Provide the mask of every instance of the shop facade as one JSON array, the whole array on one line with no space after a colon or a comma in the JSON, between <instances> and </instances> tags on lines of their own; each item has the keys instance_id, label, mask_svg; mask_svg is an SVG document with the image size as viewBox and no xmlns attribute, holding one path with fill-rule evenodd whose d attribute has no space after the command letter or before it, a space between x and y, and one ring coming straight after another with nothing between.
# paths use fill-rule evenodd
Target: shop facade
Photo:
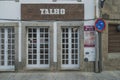
<instances>
[{"instance_id":1,"label":"shop facade","mask_svg":"<svg viewBox=\"0 0 120 80\"><path fill-rule=\"evenodd\" d=\"M23 21L24 20L38 20L38 22L22 22L22 27L24 31L23 33L26 33L27 35L23 37L27 37L27 41L22 41L28 44L25 46L26 54L27 52L25 59L27 67L26 69L37 69L44 70L42 69L52 70L50 69L57 70L67 70L71 69L76 70L80 70L80 61L82 55L80 53L84 50L81 50L81 43L84 43L83 39L82 41L83 33L83 29L82 31L83 25L84 23L78 20L84 19L84 4L23 4L22 7L21 12ZM26 58L27 56L27 60Z\"/></svg>"},{"instance_id":2,"label":"shop facade","mask_svg":"<svg viewBox=\"0 0 120 80\"><path fill-rule=\"evenodd\" d=\"M90 1L85 0L69 2L61 3L63 2L52 2L54 1L46 2L41 2L41 1L37 3L30 1L32 2L26 2L21 0L18 2L11 2L8 6L4 6L6 10L10 4L11 5L11 9L13 9L14 14L8 14L9 16L4 15L4 11L1 15L1 17L5 18L0 22L0 41L1 45L0 49L1 53L0 63L1 65L0 70L3 71L37 71L45 70L50 71L60 71L64 70L69 71L67 70L88 71L94 71L95 53L95 37L94 20L90 21L83 21L86 19L92 19L95 17L94 13L95 9L94 0L90 0ZM4 2L4 0L1 4L7 4L10 2Z\"/></svg>"}]
</instances>

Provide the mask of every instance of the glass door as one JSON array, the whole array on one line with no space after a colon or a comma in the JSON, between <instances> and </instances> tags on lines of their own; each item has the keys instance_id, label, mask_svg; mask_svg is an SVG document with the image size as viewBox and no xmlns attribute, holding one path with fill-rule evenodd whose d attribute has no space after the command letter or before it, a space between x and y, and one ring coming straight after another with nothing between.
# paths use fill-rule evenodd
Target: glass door
<instances>
[{"instance_id":1,"label":"glass door","mask_svg":"<svg viewBox=\"0 0 120 80\"><path fill-rule=\"evenodd\" d=\"M0 28L0 70L14 70L15 60L15 37L14 28Z\"/></svg>"},{"instance_id":2,"label":"glass door","mask_svg":"<svg viewBox=\"0 0 120 80\"><path fill-rule=\"evenodd\" d=\"M50 54L50 49L49 51L50 46L49 48L50 45L49 32L48 28L44 27L43 28L39 27L30 27L32 28L28 28L28 41L27 46L28 44L28 48L27 52L28 50L27 57L28 55L27 60L27 67L32 68L49 68L50 58L49 60Z\"/></svg>"},{"instance_id":3,"label":"glass door","mask_svg":"<svg viewBox=\"0 0 120 80\"><path fill-rule=\"evenodd\" d=\"M79 54L80 54L79 51L79 44L80 46L79 41L79 28L75 27L75 28L70 27L68 28L62 28L62 68L71 69L76 68L74 69L79 68L79 57L80 59Z\"/></svg>"}]
</instances>

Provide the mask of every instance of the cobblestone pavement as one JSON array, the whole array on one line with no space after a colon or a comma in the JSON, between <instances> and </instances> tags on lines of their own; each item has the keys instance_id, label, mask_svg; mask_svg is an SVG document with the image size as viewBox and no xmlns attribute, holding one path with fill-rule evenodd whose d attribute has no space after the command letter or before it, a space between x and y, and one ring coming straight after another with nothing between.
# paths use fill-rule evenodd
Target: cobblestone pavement
<instances>
[{"instance_id":1,"label":"cobblestone pavement","mask_svg":"<svg viewBox=\"0 0 120 80\"><path fill-rule=\"evenodd\" d=\"M0 73L0 80L120 80L120 71L105 71L101 73L85 72L75 72L69 71L71 72L16 72L18 73L12 72L8 72Z\"/></svg>"}]
</instances>

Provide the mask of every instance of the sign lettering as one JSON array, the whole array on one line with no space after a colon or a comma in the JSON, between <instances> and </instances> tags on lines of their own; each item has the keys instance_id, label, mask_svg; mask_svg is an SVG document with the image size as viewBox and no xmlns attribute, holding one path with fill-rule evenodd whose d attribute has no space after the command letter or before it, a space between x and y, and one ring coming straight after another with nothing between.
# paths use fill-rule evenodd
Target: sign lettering
<instances>
[{"instance_id":1,"label":"sign lettering","mask_svg":"<svg viewBox=\"0 0 120 80\"><path fill-rule=\"evenodd\" d=\"M65 14L65 9L40 9L41 16L42 15L60 15L58 14L63 15Z\"/></svg>"}]
</instances>

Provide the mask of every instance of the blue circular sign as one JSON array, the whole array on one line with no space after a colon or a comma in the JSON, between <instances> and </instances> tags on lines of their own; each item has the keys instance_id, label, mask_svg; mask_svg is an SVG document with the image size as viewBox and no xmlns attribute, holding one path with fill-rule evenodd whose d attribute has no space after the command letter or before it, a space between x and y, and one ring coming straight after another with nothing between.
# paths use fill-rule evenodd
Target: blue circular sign
<instances>
[{"instance_id":1,"label":"blue circular sign","mask_svg":"<svg viewBox=\"0 0 120 80\"><path fill-rule=\"evenodd\" d=\"M102 19L97 19L95 22L95 30L98 30L96 31L101 32L105 29L106 25L104 20Z\"/></svg>"}]
</instances>

